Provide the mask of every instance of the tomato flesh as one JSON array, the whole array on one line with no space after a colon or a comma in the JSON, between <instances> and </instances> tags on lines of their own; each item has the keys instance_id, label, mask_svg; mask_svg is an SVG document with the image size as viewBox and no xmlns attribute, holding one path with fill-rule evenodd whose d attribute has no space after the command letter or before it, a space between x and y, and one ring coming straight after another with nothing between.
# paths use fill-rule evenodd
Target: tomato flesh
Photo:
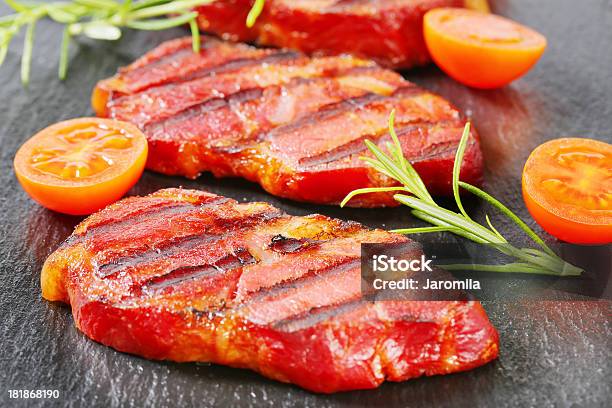
<instances>
[{"instance_id":1,"label":"tomato flesh","mask_svg":"<svg viewBox=\"0 0 612 408\"><path fill-rule=\"evenodd\" d=\"M527 161L523 173L523 196L528 209L536 221L550 234L564 241L581 244L604 244L612 242L612 145L590 139L564 138L545 143L534 150Z\"/></svg>"},{"instance_id":2,"label":"tomato flesh","mask_svg":"<svg viewBox=\"0 0 612 408\"><path fill-rule=\"evenodd\" d=\"M81 118L58 123L43 130L30 139L20 148L15 157L14 166L18 180L31 197L45 207L60 212L75 215L89 214L121 198L137 181L143 172L147 154L147 144L145 136L132 124L105 119L91 118Z\"/></svg>"},{"instance_id":3,"label":"tomato flesh","mask_svg":"<svg viewBox=\"0 0 612 408\"><path fill-rule=\"evenodd\" d=\"M503 17L477 11L457 8L439 8L429 11L424 18L424 35L427 46L433 59L440 68L457 81L472 87L486 89L504 86L527 72L537 61L546 48L546 39L540 34L524 26Z\"/></svg>"}]
</instances>

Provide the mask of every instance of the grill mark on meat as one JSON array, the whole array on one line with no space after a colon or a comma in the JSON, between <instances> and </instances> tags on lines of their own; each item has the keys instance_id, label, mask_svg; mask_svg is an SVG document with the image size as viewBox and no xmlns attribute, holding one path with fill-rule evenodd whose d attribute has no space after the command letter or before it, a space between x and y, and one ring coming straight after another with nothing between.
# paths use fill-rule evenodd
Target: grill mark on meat
<instances>
[{"instance_id":1,"label":"grill mark on meat","mask_svg":"<svg viewBox=\"0 0 612 408\"><path fill-rule=\"evenodd\" d=\"M412 83L407 83L406 85L402 86L395 90L391 96L391 98L412 98L428 93L425 89L419 87Z\"/></svg>"},{"instance_id":2,"label":"grill mark on meat","mask_svg":"<svg viewBox=\"0 0 612 408\"><path fill-rule=\"evenodd\" d=\"M144 128L144 132L153 140L167 139L169 134L180 136L183 132L177 133L171 131L178 126L196 118L201 118L204 123L208 120L204 115L219 109L229 109L241 123L243 132L259 134L270 128L274 128L282 124L267 123L267 119L260 121L253 121L247 117L243 104L263 98L267 91L295 96L308 91L298 90L301 86L305 86L309 89L325 89L329 86L334 86L329 93L321 96L318 109L312 110L316 106L312 106L308 109L297 113L293 120L298 119L345 99L347 94L355 94L356 90L348 91L352 87L349 81L346 85L341 82L344 78L358 77L368 72L377 73L386 72L376 67L352 67L332 77L293 78L286 84L273 84L263 87L252 88L236 92L225 97L213 98L189 107L169 117L148 123ZM219 152L235 153L235 149L243 150L244 146L231 143L229 145L209 146ZM206 138L213 140L219 138L227 137L227 132L221 134L206 134ZM261 100L257 108L267 109ZM251 139L245 133L245 139ZM365 88L362 93L367 94ZM388 86L394 86L391 82Z\"/></svg>"},{"instance_id":3,"label":"grill mark on meat","mask_svg":"<svg viewBox=\"0 0 612 408\"><path fill-rule=\"evenodd\" d=\"M147 69L151 67L155 68L161 63L168 61L175 61L180 55L193 54L192 40L189 36L168 41L148 52L131 64L127 66L118 68L119 74L128 74L138 72L143 68ZM201 43L201 50L212 50L224 46L225 43L212 36L203 36ZM165 53L160 52L163 50Z\"/></svg>"},{"instance_id":4,"label":"grill mark on meat","mask_svg":"<svg viewBox=\"0 0 612 408\"><path fill-rule=\"evenodd\" d=\"M151 59L145 63L135 67L130 65L126 67L122 67L118 70L120 74L125 74L132 75L146 72L161 65L168 63L172 63L180 59L181 57L194 55L191 41L185 41L176 48L176 49L169 53L161 55L157 55L155 58ZM228 45L223 42L218 40L213 37L206 37L204 42L202 41L200 52L201 55L204 51L210 51L216 49L220 49ZM235 50L238 54L241 51L251 51L255 50L247 47L241 47L235 46ZM148 54L145 54L145 59Z\"/></svg>"},{"instance_id":5,"label":"grill mark on meat","mask_svg":"<svg viewBox=\"0 0 612 408\"><path fill-rule=\"evenodd\" d=\"M273 325L279 321L288 319L293 316L302 315L316 308L328 306L338 306L361 297L360 283L352 281L355 270L360 267L360 259L356 258L342 260L336 264L319 270L310 270L305 274L295 279L278 283L273 286L260 289L242 300L237 310L255 323L261 323ZM330 291L324 296L319 296L324 291ZM355 277L359 280L359 274Z\"/></svg>"},{"instance_id":6,"label":"grill mark on meat","mask_svg":"<svg viewBox=\"0 0 612 408\"><path fill-rule=\"evenodd\" d=\"M234 104L238 104L245 103L262 97L265 88L258 87L260 88L253 88L239 91L233 94L229 95L226 99L230 105ZM271 87L277 86L279 85L271 85ZM301 80L303 78L298 78Z\"/></svg>"},{"instance_id":7,"label":"grill mark on meat","mask_svg":"<svg viewBox=\"0 0 612 408\"><path fill-rule=\"evenodd\" d=\"M128 67L122 68L119 69L119 73L127 76L134 77L141 73L146 73L154 68L166 63L170 63L176 61L182 57L189 54L193 53L191 45L188 45L178 49L171 53L166 55L161 56L158 58L149 62L146 64L136 68L132 69ZM206 47L208 49L212 48L209 43Z\"/></svg>"},{"instance_id":8,"label":"grill mark on meat","mask_svg":"<svg viewBox=\"0 0 612 408\"><path fill-rule=\"evenodd\" d=\"M83 233L77 234L73 234L64 241L61 246L66 247L86 240L94 234L99 233L107 233L116 228L118 229L126 225L139 223L154 215L161 215L165 217L171 217L197 211L199 208L203 208L214 205L220 205L230 200L226 199L218 200L216 196L214 202L207 203L196 205L186 202L180 202L174 201L161 203L158 205L146 208L141 211L127 214L120 219L109 219L102 223L87 227Z\"/></svg>"},{"instance_id":9,"label":"grill mark on meat","mask_svg":"<svg viewBox=\"0 0 612 408\"><path fill-rule=\"evenodd\" d=\"M162 245L126 256L120 257L110 262L95 267L95 272L99 278L107 278L123 270L136 267L142 264L149 264L162 259L190 250L207 243L218 241L225 235L223 234L210 235L206 234L197 234L172 239Z\"/></svg>"},{"instance_id":10,"label":"grill mark on meat","mask_svg":"<svg viewBox=\"0 0 612 408\"><path fill-rule=\"evenodd\" d=\"M324 10L328 12L332 12L333 11L337 12L342 10L343 7L348 7L356 5L367 5L369 2L369 0L336 0L336 1L327 6Z\"/></svg>"},{"instance_id":11,"label":"grill mark on meat","mask_svg":"<svg viewBox=\"0 0 612 408\"><path fill-rule=\"evenodd\" d=\"M137 224L150 218L154 217L171 219L170 218L178 215L182 215L212 207L223 205L231 201L230 199L220 196L215 196L209 200L201 203L195 204L189 202L179 201L175 201L163 202L158 205L145 208L140 211L133 213L129 213L119 219L109 219L105 222L88 227L83 235L74 235L75 240L89 235L108 232L113 229L117 229L123 226Z\"/></svg>"},{"instance_id":12,"label":"grill mark on meat","mask_svg":"<svg viewBox=\"0 0 612 408\"><path fill-rule=\"evenodd\" d=\"M204 115L209 112L228 106L227 100L219 97L205 100L205 101L196 105L190 106L183 110L171 116L156 121L150 122L143 126L143 130L149 137L149 139L159 139L163 138L166 132L166 129L176 124L197 116Z\"/></svg>"},{"instance_id":13,"label":"grill mark on meat","mask_svg":"<svg viewBox=\"0 0 612 408\"><path fill-rule=\"evenodd\" d=\"M224 231L220 233L201 233L179 237L174 237L165 242L159 243L153 248L144 248L126 256L122 256L110 262L98 265L94 269L99 278L107 278L123 270L130 268L134 268L145 264L150 265L157 261L194 249L202 245L213 242L219 242L238 231L253 227L276 220L282 217L283 213L277 209L273 209L262 213L251 214L244 217L238 217L230 219L217 219L210 229L213 230L218 229Z\"/></svg>"},{"instance_id":14,"label":"grill mark on meat","mask_svg":"<svg viewBox=\"0 0 612 408\"><path fill-rule=\"evenodd\" d=\"M210 207L221 205L228 202L228 199L222 200L215 200L197 205L185 202L174 202L173 204L149 210L136 214L131 214L124 218L119 220L94 227L88 230L89 233L95 232L98 233L103 231L107 228L113 227L114 228L128 224L135 224L145 220L150 217L154 216L159 217L163 216L165 218L180 215Z\"/></svg>"},{"instance_id":15,"label":"grill mark on meat","mask_svg":"<svg viewBox=\"0 0 612 408\"><path fill-rule=\"evenodd\" d=\"M364 143L365 139L376 143L388 135L387 129L377 134L365 135L350 141L345 144L317 155L302 158L297 162L302 170L339 161L340 160L368 150ZM395 127L397 136L400 141L413 132L434 127L447 126L454 126L458 123L455 121L448 121L434 122L420 120L416 120L411 122L396 124ZM409 158L411 162L423 161L447 152L449 150L456 151L456 142L449 142L442 144L434 144L427 146L427 154L423 154L416 157ZM437 148L437 146L443 146L443 148Z\"/></svg>"},{"instance_id":16,"label":"grill mark on meat","mask_svg":"<svg viewBox=\"0 0 612 408\"><path fill-rule=\"evenodd\" d=\"M276 64L289 63L293 61L299 60L304 58L303 54L291 51L275 51L261 57L248 57L231 60L220 65L205 68L194 72L176 81L168 86L175 84L195 80L214 75L219 75L237 71L244 68L268 64Z\"/></svg>"},{"instance_id":17,"label":"grill mark on meat","mask_svg":"<svg viewBox=\"0 0 612 408\"><path fill-rule=\"evenodd\" d=\"M238 117L242 118L242 113L234 111L234 104L239 104L258 99L262 96L265 88L251 88L242 90L224 97L217 97L206 100L195 105L190 106L172 116L148 123L144 128L146 133L153 136L157 134L159 128L163 129L166 126L171 126L176 123L219 109L226 108L232 108L232 112L236 114ZM274 84L269 87L274 87L279 85Z\"/></svg>"},{"instance_id":18,"label":"grill mark on meat","mask_svg":"<svg viewBox=\"0 0 612 408\"><path fill-rule=\"evenodd\" d=\"M323 269L311 270L295 279L281 282L269 287L261 288L254 292L248 294L242 305L247 306L260 302L265 302L268 298L277 297L291 290L298 289L311 282L324 278L325 276L340 275L360 265L360 258L343 259L338 263Z\"/></svg>"},{"instance_id":19,"label":"grill mark on meat","mask_svg":"<svg viewBox=\"0 0 612 408\"><path fill-rule=\"evenodd\" d=\"M436 128L456 128L458 133L462 133L463 129L463 122L460 118L453 120L445 120L434 123L430 122L425 122L417 124L415 123L401 128L396 132L400 143L407 137L412 137L415 132L420 132L424 130L430 130ZM444 142L427 144L424 149L420 152L418 156L409 157L410 163L416 163L447 156L454 157L457 149L457 145L456 141L446 141ZM466 150L474 146L476 142L474 138L469 138L467 143ZM387 136L384 133L383 137Z\"/></svg>"},{"instance_id":20,"label":"grill mark on meat","mask_svg":"<svg viewBox=\"0 0 612 408\"><path fill-rule=\"evenodd\" d=\"M141 60L137 60L138 65L120 69L118 74L110 81L102 81L103 87L107 87L111 92L110 99L114 100L124 95L131 95L157 87L183 82L192 79L211 75L244 66L246 61L258 59L283 52L278 50L256 48L242 44L232 44L210 39L206 41L201 54L194 54L191 45L191 41L185 42L178 48L161 55L155 55L155 50L150 54L145 54Z\"/></svg>"},{"instance_id":21,"label":"grill mark on meat","mask_svg":"<svg viewBox=\"0 0 612 408\"><path fill-rule=\"evenodd\" d=\"M453 156L456 152L456 144L451 142L446 142L444 143L438 143L430 145L417 157L413 158L410 160L412 163L416 163L433 159L437 158L441 156ZM468 148L472 145L473 141L468 141Z\"/></svg>"},{"instance_id":22,"label":"grill mark on meat","mask_svg":"<svg viewBox=\"0 0 612 408\"><path fill-rule=\"evenodd\" d=\"M313 83L328 76L307 78L299 77L292 78L287 85L271 84L264 87L251 88L242 90L223 97L212 98L187 107L171 116L147 123L144 128L146 133L148 132L155 135L164 124L169 126L180 121L195 117L211 111L229 106L236 115L242 119L242 114L234 109L234 105L236 105L261 98L266 89L283 86L298 86L302 84ZM380 71L380 68L374 67L353 67L338 73L334 78L339 79L348 76L370 72ZM221 74L223 71L217 71L216 74Z\"/></svg>"},{"instance_id":23,"label":"grill mark on meat","mask_svg":"<svg viewBox=\"0 0 612 408\"><path fill-rule=\"evenodd\" d=\"M162 51L165 45L146 54L132 65L119 69L118 74L114 79L119 80L122 85L118 86L107 82L113 94L110 99L115 99L123 94L132 94L144 91L150 88L183 80L197 73L202 73L224 64L241 59L254 58L260 58L280 51L269 49L260 49L242 44L229 44L210 37L206 37L199 55L193 54L191 39L187 41L181 41L173 50L169 43L165 55ZM179 69L170 69L178 64L182 64ZM120 90L118 94L113 93Z\"/></svg>"},{"instance_id":24,"label":"grill mark on meat","mask_svg":"<svg viewBox=\"0 0 612 408\"><path fill-rule=\"evenodd\" d=\"M316 240L304 238L298 238L300 239L286 237L281 234L278 234L273 237L268 247L275 252L286 254L300 252L306 249L309 249L319 244L321 242Z\"/></svg>"},{"instance_id":25,"label":"grill mark on meat","mask_svg":"<svg viewBox=\"0 0 612 408\"><path fill-rule=\"evenodd\" d=\"M142 291L150 293L158 293L180 285L186 282L193 281L203 278L220 275L238 268L259 262L246 248L239 248L237 251L224 257L213 264L207 264L177 268L170 271L166 274L152 278L142 285Z\"/></svg>"},{"instance_id":26,"label":"grill mark on meat","mask_svg":"<svg viewBox=\"0 0 612 408\"><path fill-rule=\"evenodd\" d=\"M217 77L227 87L230 79L234 79L232 93L242 90L250 89L258 86L258 81L251 76L258 72L250 72L264 69L268 71L263 76L262 81L268 86L285 82L300 75L314 77L325 77L341 71L343 66L340 62L332 64L333 59L327 60L323 59L318 62L292 52L282 52L261 58L251 58L233 61L212 69L168 83L149 88L139 93L124 95L110 101L107 105L109 117L130 121L142 127L149 123L167 118L214 97L224 97L227 90L222 88L218 89L210 79ZM179 98L186 92L189 98ZM275 72L273 68L278 68L281 72ZM323 62L327 62L330 66L326 67ZM294 70L297 66L301 67Z\"/></svg>"},{"instance_id":27,"label":"grill mark on meat","mask_svg":"<svg viewBox=\"0 0 612 408\"><path fill-rule=\"evenodd\" d=\"M171 116L155 121L149 123L144 126L144 132L152 139L162 138L166 128L187 120L204 115L209 112L224 108L233 108L232 104L238 104L243 103L260 98L263 93L263 88L253 88L242 90L225 97L214 97L197 104L190 106L179 112ZM233 109L232 110L237 116L241 118L241 114Z\"/></svg>"},{"instance_id":28,"label":"grill mark on meat","mask_svg":"<svg viewBox=\"0 0 612 408\"><path fill-rule=\"evenodd\" d=\"M111 108L130 98L151 92L158 93L167 89L172 89L189 82L205 79L207 77L230 74L243 69L266 65L281 64L288 64L297 61L304 61L304 65L310 61L299 53L289 51L285 52L277 52L261 57L240 58L223 63L219 65L202 69L168 83L163 83L156 86L152 86L143 91L132 94L121 96L109 102L108 106Z\"/></svg>"},{"instance_id":29,"label":"grill mark on meat","mask_svg":"<svg viewBox=\"0 0 612 408\"><path fill-rule=\"evenodd\" d=\"M380 73L378 72L391 73L397 75L398 80L405 84L407 86L417 86L413 84L404 80L400 74L393 71L386 70L377 65L373 66L358 66L352 67L347 70L342 74L348 76L353 75L357 75L367 73Z\"/></svg>"},{"instance_id":30,"label":"grill mark on meat","mask_svg":"<svg viewBox=\"0 0 612 408\"><path fill-rule=\"evenodd\" d=\"M349 98L326 106L314 112L288 124L279 126L269 132L265 133L260 136L260 140L271 140L282 134L298 130L307 126L311 126L343 113L351 109L359 109L371 102L385 97L381 95L372 93L367 93L365 95L353 98Z\"/></svg>"},{"instance_id":31,"label":"grill mark on meat","mask_svg":"<svg viewBox=\"0 0 612 408\"><path fill-rule=\"evenodd\" d=\"M205 265L177 268L168 274L150 281L143 285L142 290L145 293L153 294L168 290L187 282L222 274L224 271L220 268L213 264L214 265Z\"/></svg>"},{"instance_id":32,"label":"grill mark on meat","mask_svg":"<svg viewBox=\"0 0 612 408\"><path fill-rule=\"evenodd\" d=\"M366 108L366 106L374 102L381 101L385 101L389 99L387 96L374 93L367 93L361 96L345 99L336 103L330 104L297 120L285 125L280 126L261 136L262 140L271 140L284 133L289 133L308 126L314 126L336 116L350 112L354 113ZM413 85L408 85L397 89L391 97L400 97L404 98L418 96L425 91Z\"/></svg>"},{"instance_id":33,"label":"grill mark on meat","mask_svg":"<svg viewBox=\"0 0 612 408\"><path fill-rule=\"evenodd\" d=\"M298 164L301 170L306 170L309 168L325 164L328 164L367 150L367 147L363 144L366 139L371 140L374 138L370 135L360 137L319 155L306 157L299 159Z\"/></svg>"},{"instance_id":34,"label":"grill mark on meat","mask_svg":"<svg viewBox=\"0 0 612 408\"><path fill-rule=\"evenodd\" d=\"M360 296L354 299L347 299L344 303L340 303L329 306L324 306L311 309L301 314L299 314L283 319L277 321L272 324L276 329L287 332L291 332L305 329L316 325L322 322L333 318L337 318L342 315L353 311L370 303Z\"/></svg>"}]
</instances>

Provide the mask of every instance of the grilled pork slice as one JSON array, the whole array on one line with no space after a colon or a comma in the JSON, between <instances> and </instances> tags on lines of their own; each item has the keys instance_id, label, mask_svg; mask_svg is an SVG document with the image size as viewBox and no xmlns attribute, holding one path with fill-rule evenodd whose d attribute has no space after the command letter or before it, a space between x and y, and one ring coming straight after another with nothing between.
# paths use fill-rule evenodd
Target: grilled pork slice
<instances>
[{"instance_id":1,"label":"grilled pork slice","mask_svg":"<svg viewBox=\"0 0 612 408\"><path fill-rule=\"evenodd\" d=\"M396 109L396 126L406 155L434 194L451 194L454 153L466 121L449 102L408 82L395 72L383 69L371 62L344 56L312 58L294 52L264 50L212 40L198 56L190 52L188 40L177 40L160 46L120 72L113 78L101 81L94 92L93 104L98 114L134 123L144 131L149 141L148 168L166 174L196 177L206 170L223 177L242 177L259 183L270 193L295 200L337 205L352 189L395 185L393 181L367 167L358 157L369 155L364 143L367 138L383 147L390 141L387 128L390 111ZM463 180L476 184L481 181L482 157L475 132L468 145L461 174ZM371 207L397 204L389 194L363 195L349 204L356 206ZM235 54L226 50L236 46Z\"/></svg>"},{"instance_id":2,"label":"grilled pork slice","mask_svg":"<svg viewBox=\"0 0 612 408\"><path fill-rule=\"evenodd\" d=\"M77 327L89 337L118 350L160 360L212 362L237 367L248 368L279 381L290 382L313 391L327 392L378 387L384 380L401 381L424 375L443 374L472 369L497 357L498 337L479 302L455 301L368 301L361 296L360 243L403 243L409 239L380 230L370 230L358 224L315 215L300 217L290 216L265 203L242 203L201 191L168 189L143 197L125 199L87 218L64 244L47 259L42 271L42 289L45 299L70 303Z\"/></svg>"},{"instance_id":3,"label":"grilled pork slice","mask_svg":"<svg viewBox=\"0 0 612 408\"><path fill-rule=\"evenodd\" d=\"M254 48L243 44L234 44L220 41L210 37L203 41L200 53L194 53L192 49L192 41L190 37L186 37L165 42L133 63L119 70L118 74L111 78L98 83L93 100L95 110L100 113L106 109L106 102L110 99L126 94L132 94L160 84L181 80L192 75L204 75L213 68L220 65L251 58L260 58L275 52L274 50Z\"/></svg>"},{"instance_id":4,"label":"grilled pork slice","mask_svg":"<svg viewBox=\"0 0 612 408\"><path fill-rule=\"evenodd\" d=\"M236 41L255 41L263 45L292 48L309 54L322 55L335 55L347 53L360 57L375 60L382 65L395 68L407 68L426 63L430 59L425 45L422 30L422 18L428 10L438 7L458 7L464 5L464 0L266 0L263 12L252 29L246 28L245 21L254 0L218 0L208 5L198 7L198 22L202 29Z\"/></svg>"}]
</instances>

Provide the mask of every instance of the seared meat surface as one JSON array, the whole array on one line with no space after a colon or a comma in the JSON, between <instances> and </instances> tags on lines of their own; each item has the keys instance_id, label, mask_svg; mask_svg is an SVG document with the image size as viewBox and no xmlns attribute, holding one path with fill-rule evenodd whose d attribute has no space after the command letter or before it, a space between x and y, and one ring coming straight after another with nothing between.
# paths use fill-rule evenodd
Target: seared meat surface
<instances>
[{"instance_id":1,"label":"seared meat surface","mask_svg":"<svg viewBox=\"0 0 612 408\"><path fill-rule=\"evenodd\" d=\"M42 289L45 299L70 303L77 327L90 338L119 350L152 359L209 362L251 369L271 378L322 393L376 387L386 380L401 381L424 375L444 374L471 369L497 357L498 337L479 302L455 301L368 301L361 295L360 244L365 242L394 243L409 241L405 237L380 230L370 230L358 224L315 215L300 217L290 216L265 203L243 203L201 191L168 189L143 197L129 197L85 219L66 242L46 260L42 273Z\"/></svg>"},{"instance_id":2,"label":"seared meat surface","mask_svg":"<svg viewBox=\"0 0 612 408\"><path fill-rule=\"evenodd\" d=\"M256 42L262 45L291 48L313 55L331 55L348 54L376 61L383 66L395 68L408 68L428 62L430 58L422 34L422 18L428 10L438 7L459 7L464 5L464 0L266 0L264 9L253 28L246 28L245 21L254 0L218 0L210 4L198 7L198 22L202 29L236 41Z\"/></svg>"},{"instance_id":3,"label":"seared meat surface","mask_svg":"<svg viewBox=\"0 0 612 408\"><path fill-rule=\"evenodd\" d=\"M398 73L378 67L375 63L344 56L312 58L293 52L259 49L207 38L200 54L192 54L190 39L180 39L163 44L111 78L100 82L93 94L93 105L99 115L131 122L143 129L149 141L148 168L161 173L195 178L205 170L222 177L241 177L257 182L269 193L294 200L325 204L337 204L355 188L389 186L395 183L367 166L359 157L369 155L363 140L369 139L383 148L389 140L388 119L391 110L396 109L396 127L405 155L413 164L433 194L452 194L452 161L466 121L449 102L404 80ZM461 174L463 180L475 184L481 182L482 158L477 137L474 131L467 147ZM373 207L397 204L389 194L363 195L349 203L354 206Z\"/></svg>"}]
</instances>

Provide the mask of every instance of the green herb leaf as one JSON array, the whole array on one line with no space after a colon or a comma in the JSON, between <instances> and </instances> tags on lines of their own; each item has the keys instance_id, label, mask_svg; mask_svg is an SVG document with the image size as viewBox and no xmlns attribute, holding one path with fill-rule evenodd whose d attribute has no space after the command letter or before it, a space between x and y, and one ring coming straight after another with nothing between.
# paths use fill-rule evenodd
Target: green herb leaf
<instances>
[{"instance_id":1,"label":"green herb leaf","mask_svg":"<svg viewBox=\"0 0 612 408\"><path fill-rule=\"evenodd\" d=\"M8 45L1 45L0 48L0 66L2 65L5 60L6 57L8 52Z\"/></svg>"},{"instance_id":2,"label":"green herb leaf","mask_svg":"<svg viewBox=\"0 0 612 408\"><path fill-rule=\"evenodd\" d=\"M88 37L93 39L113 41L114 40L118 40L121 36L121 30L115 26L102 22L94 21L83 25L83 33Z\"/></svg>"},{"instance_id":3,"label":"green herb leaf","mask_svg":"<svg viewBox=\"0 0 612 408\"><path fill-rule=\"evenodd\" d=\"M5 0L5 3L14 10L18 12L22 12L27 11L32 7L28 7L16 1L12 0Z\"/></svg>"},{"instance_id":4,"label":"green herb leaf","mask_svg":"<svg viewBox=\"0 0 612 408\"><path fill-rule=\"evenodd\" d=\"M265 0L255 0L255 2L252 7L247 16L246 22L246 26L249 28L253 27L257 19L261 14L263 10L265 4Z\"/></svg>"},{"instance_id":5,"label":"green herb leaf","mask_svg":"<svg viewBox=\"0 0 612 408\"><path fill-rule=\"evenodd\" d=\"M417 234L421 233L442 232L454 232L460 229L453 227L449 227L435 226L433 227L423 227L415 228L399 229L391 230L390 232L402 234Z\"/></svg>"},{"instance_id":6,"label":"green herb leaf","mask_svg":"<svg viewBox=\"0 0 612 408\"><path fill-rule=\"evenodd\" d=\"M176 0L174 1L169 1L162 4L152 6L139 9L130 14L131 19L137 20L161 16L186 11L198 6L211 3L214 0Z\"/></svg>"},{"instance_id":7,"label":"green herb leaf","mask_svg":"<svg viewBox=\"0 0 612 408\"><path fill-rule=\"evenodd\" d=\"M433 204L427 203L417 198L405 195L397 194L394 197L398 202L425 213L463 230L468 231L472 234L480 238L486 242L493 243L505 243L505 240L500 240L498 236L486 228L469 219L467 219L461 215Z\"/></svg>"},{"instance_id":8,"label":"green herb leaf","mask_svg":"<svg viewBox=\"0 0 612 408\"><path fill-rule=\"evenodd\" d=\"M13 25L18 16L17 14L13 14L5 16L0 16L0 27L8 27Z\"/></svg>"},{"instance_id":9,"label":"green herb leaf","mask_svg":"<svg viewBox=\"0 0 612 408\"><path fill-rule=\"evenodd\" d=\"M415 192L414 194L429 202L433 203L434 201L423 182L414 169L403 155L401 144L394 128L395 118L395 110L392 110L389 119L389 131L395 147L394 150L395 159L401 166L402 170L408 174L408 179L413 180L414 181L413 186Z\"/></svg>"},{"instance_id":10,"label":"green herb leaf","mask_svg":"<svg viewBox=\"0 0 612 408\"><path fill-rule=\"evenodd\" d=\"M33 47L34 43L34 35L36 23L35 19L28 24L24 41L23 51L21 65L21 79L24 86L26 86L29 84L31 64Z\"/></svg>"},{"instance_id":11,"label":"green herb leaf","mask_svg":"<svg viewBox=\"0 0 612 408\"><path fill-rule=\"evenodd\" d=\"M96 9L107 10L113 10L117 9L120 5L118 2L111 0L75 0L74 2L81 5L92 8Z\"/></svg>"},{"instance_id":12,"label":"green herb leaf","mask_svg":"<svg viewBox=\"0 0 612 408\"><path fill-rule=\"evenodd\" d=\"M486 220L487 223L490 228L500 239L500 240L504 240L504 238L499 232L493 225L491 222L489 217L487 213L485 216Z\"/></svg>"},{"instance_id":13,"label":"green herb leaf","mask_svg":"<svg viewBox=\"0 0 612 408\"><path fill-rule=\"evenodd\" d=\"M141 9L159 5L162 4L168 3L168 0L142 0L134 2L133 2L129 9L132 11L139 10Z\"/></svg>"},{"instance_id":14,"label":"green herb leaf","mask_svg":"<svg viewBox=\"0 0 612 408\"><path fill-rule=\"evenodd\" d=\"M182 15L171 18L142 20L128 21L126 24L127 27L140 30L162 30L187 24L191 22L197 15L197 13L193 12L186 14Z\"/></svg>"},{"instance_id":15,"label":"green herb leaf","mask_svg":"<svg viewBox=\"0 0 612 408\"><path fill-rule=\"evenodd\" d=\"M50 18L59 23L64 24L69 24L77 22L79 17L76 15L65 10L59 6L50 6L47 10Z\"/></svg>"},{"instance_id":16,"label":"green herb leaf","mask_svg":"<svg viewBox=\"0 0 612 408\"><path fill-rule=\"evenodd\" d=\"M201 45L201 41L199 29L196 18L197 16L197 12L195 16L189 21L190 28L192 35L192 44L193 50L196 54L200 52Z\"/></svg>"},{"instance_id":17,"label":"green herb leaf","mask_svg":"<svg viewBox=\"0 0 612 408\"><path fill-rule=\"evenodd\" d=\"M121 6L121 10L125 12L129 11L131 9L132 5L132 0L124 0Z\"/></svg>"},{"instance_id":18,"label":"green herb leaf","mask_svg":"<svg viewBox=\"0 0 612 408\"><path fill-rule=\"evenodd\" d=\"M63 31L62 42L60 51L60 55L58 73L59 79L63 80L66 78L68 66L68 57L70 38L70 31L68 25Z\"/></svg>"},{"instance_id":19,"label":"green herb leaf","mask_svg":"<svg viewBox=\"0 0 612 408\"><path fill-rule=\"evenodd\" d=\"M448 231L450 231L457 235L475 242L485 244L488 242L468 231L455 227L450 224L431 215L418 210L413 210L412 213L413 216L419 219L437 226L447 227L451 229Z\"/></svg>"},{"instance_id":20,"label":"green herb leaf","mask_svg":"<svg viewBox=\"0 0 612 408\"><path fill-rule=\"evenodd\" d=\"M463 163L463 159L465 152L466 147L470 132L470 124L471 123L467 122L464 128L463 134L458 147L454 161L452 183L454 197L457 205L460 211L465 218L471 219L465 210L462 204L459 191L459 180L461 167Z\"/></svg>"},{"instance_id":21,"label":"green herb leaf","mask_svg":"<svg viewBox=\"0 0 612 408\"><path fill-rule=\"evenodd\" d=\"M402 187L381 187L379 188L366 188L355 190L348 194L341 203L340 206L343 207L355 196L358 195L371 193L384 192L402 191L409 192L406 188Z\"/></svg>"}]
</instances>

